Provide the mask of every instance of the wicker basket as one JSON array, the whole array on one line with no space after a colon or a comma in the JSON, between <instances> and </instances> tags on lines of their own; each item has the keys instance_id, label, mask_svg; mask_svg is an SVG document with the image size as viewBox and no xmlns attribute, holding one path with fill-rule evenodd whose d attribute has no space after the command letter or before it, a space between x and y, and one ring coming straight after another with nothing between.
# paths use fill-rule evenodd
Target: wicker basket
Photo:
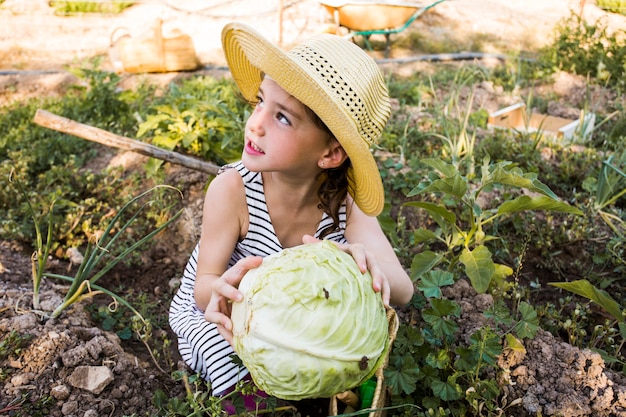
<instances>
[{"instance_id":1,"label":"wicker basket","mask_svg":"<svg viewBox=\"0 0 626 417\"><path fill-rule=\"evenodd\" d=\"M157 19L148 37L140 39L132 39L125 28L118 28L111 34L111 58L115 67L120 70L131 73L162 72L193 70L198 67L198 62L191 37L176 30L171 37L163 37L162 20Z\"/></svg>"},{"instance_id":2,"label":"wicker basket","mask_svg":"<svg viewBox=\"0 0 626 417\"><path fill-rule=\"evenodd\" d=\"M386 414L382 408L386 405L387 397L387 389L384 380L384 370L388 364L388 360L399 326L399 321L396 313L393 308L387 308L387 316L389 328L389 348L384 360L375 373L376 381L376 387L371 407L370 408L372 411L367 415L370 417L381 417ZM329 409L329 416L337 416L339 412L339 406L338 395L331 397Z\"/></svg>"}]
</instances>

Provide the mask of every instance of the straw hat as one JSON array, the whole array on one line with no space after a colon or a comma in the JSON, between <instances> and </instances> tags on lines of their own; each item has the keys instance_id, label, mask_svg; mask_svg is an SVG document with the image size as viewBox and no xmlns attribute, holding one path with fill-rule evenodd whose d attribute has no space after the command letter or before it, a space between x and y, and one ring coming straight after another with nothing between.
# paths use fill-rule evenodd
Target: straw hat
<instances>
[{"instance_id":1,"label":"straw hat","mask_svg":"<svg viewBox=\"0 0 626 417\"><path fill-rule=\"evenodd\" d=\"M263 74L267 74L285 90L315 112L332 132L345 150L351 161L351 167L348 173L349 191L357 204L366 214L376 216L382 211L384 203L384 192L379 171L370 149L371 145L377 142L390 115L390 103L387 88L381 72L376 63L366 52L352 42L335 35L327 34L317 35L303 42L286 52L278 48L249 26L239 23L229 23L222 30L222 41L224 53L234 80L245 98L252 101L256 98Z\"/></svg>"}]
</instances>

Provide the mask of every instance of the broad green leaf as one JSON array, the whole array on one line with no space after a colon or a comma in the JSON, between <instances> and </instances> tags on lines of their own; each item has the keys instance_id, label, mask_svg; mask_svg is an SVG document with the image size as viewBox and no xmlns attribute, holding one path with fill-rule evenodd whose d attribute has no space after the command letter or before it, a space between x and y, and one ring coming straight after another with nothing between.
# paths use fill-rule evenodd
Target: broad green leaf
<instances>
[{"instance_id":1,"label":"broad green leaf","mask_svg":"<svg viewBox=\"0 0 626 417\"><path fill-rule=\"evenodd\" d=\"M431 325L433 333L438 337L442 338L454 334L459 326L455 322L446 318L447 317L452 315L457 316L460 314L460 308L458 304L451 300L434 298L429 300L432 307L423 311L422 316L425 321Z\"/></svg>"},{"instance_id":2,"label":"broad green leaf","mask_svg":"<svg viewBox=\"0 0 626 417\"><path fill-rule=\"evenodd\" d=\"M521 319L515 327L514 329L518 337L523 338L534 338L539 327L539 320L536 312L534 308L529 304L525 302L521 302L519 306L519 311L521 315Z\"/></svg>"},{"instance_id":3,"label":"broad green leaf","mask_svg":"<svg viewBox=\"0 0 626 417\"><path fill-rule=\"evenodd\" d=\"M430 302L432 309L433 314L439 317L450 316L458 316L461 311L460 307L455 301L446 299L431 299Z\"/></svg>"},{"instance_id":4,"label":"broad green leaf","mask_svg":"<svg viewBox=\"0 0 626 417\"><path fill-rule=\"evenodd\" d=\"M473 288L479 293L485 293L488 288L496 269L491 257L491 253L487 247L480 245L471 251L466 248L465 247L460 256L459 259L465 266L465 271L471 282Z\"/></svg>"},{"instance_id":5,"label":"broad green leaf","mask_svg":"<svg viewBox=\"0 0 626 417\"><path fill-rule=\"evenodd\" d=\"M517 352L525 353L527 351L526 350L522 342L513 335L509 333L507 333L505 337L506 341L507 348Z\"/></svg>"},{"instance_id":6,"label":"broad green leaf","mask_svg":"<svg viewBox=\"0 0 626 417\"><path fill-rule=\"evenodd\" d=\"M476 355L479 360L490 365L495 365L497 358L502 352L502 347L500 341L500 336L489 329L481 329L470 336L470 349L476 352Z\"/></svg>"},{"instance_id":7,"label":"broad green leaf","mask_svg":"<svg viewBox=\"0 0 626 417\"><path fill-rule=\"evenodd\" d=\"M424 320L431 325L434 336L440 339L448 337L454 335L458 329L458 325L452 320L436 316L431 316L425 317L428 315L424 312Z\"/></svg>"},{"instance_id":8,"label":"broad green leaf","mask_svg":"<svg viewBox=\"0 0 626 417\"><path fill-rule=\"evenodd\" d=\"M483 313L486 318L493 320L497 324L502 324L508 327L513 324L513 318L511 317L511 313L510 308L506 305L504 301L500 299L496 299L493 304L488 310Z\"/></svg>"},{"instance_id":9,"label":"broad green leaf","mask_svg":"<svg viewBox=\"0 0 626 417\"><path fill-rule=\"evenodd\" d=\"M172 150L175 148L179 141L178 140L168 136L160 135L158 135L153 137L152 144L154 145L168 150Z\"/></svg>"},{"instance_id":10,"label":"broad green leaf","mask_svg":"<svg viewBox=\"0 0 626 417\"><path fill-rule=\"evenodd\" d=\"M514 272L512 268L506 265L494 263L495 269L494 274L494 278L500 279L504 279L509 276L511 276Z\"/></svg>"},{"instance_id":11,"label":"broad green leaf","mask_svg":"<svg viewBox=\"0 0 626 417\"><path fill-rule=\"evenodd\" d=\"M147 117L146 121L140 124L139 127L137 134L136 132L136 137L141 137L145 135L149 131L157 128L162 121L166 121L170 119L170 116L166 114L158 114L151 116Z\"/></svg>"},{"instance_id":12,"label":"broad green leaf","mask_svg":"<svg viewBox=\"0 0 626 417\"><path fill-rule=\"evenodd\" d=\"M555 211L580 215L584 214L581 210L564 202L558 201L546 196L537 196L533 197L525 196L521 196L513 200L504 202L498 209L498 214L512 213L533 210L538 210Z\"/></svg>"},{"instance_id":13,"label":"broad green leaf","mask_svg":"<svg viewBox=\"0 0 626 417\"><path fill-rule=\"evenodd\" d=\"M397 362L393 364L397 366L390 366L384 369L385 384L391 389L393 394L400 395L404 394L409 395L413 393L416 389L416 383L419 379L420 369L412 356L405 356L399 366Z\"/></svg>"},{"instance_id":14,"label":"broad green leaf","mask_svg":"<svg viewBox=\"0 0 626 417\"><path fill-rule=\"evenodd\" d=\"M434 169L440 173L442 177L452 177L458 174L458 170L454 165L447 163L443 160L439 158L423 158L420 162Z\"/></svg>"},{"instance_id":15,"label":"broad green leaf","mask_svg":"<svg viewBox=\"0 0 626 417\"><path fill-rule=\"evenodd\" d=\"M472 350L466 347L458 346L454 351L457 357L457 358L454 362L454 366L456 370L463 371L470 371L475 368L477 364L477 360L476 356Z\"/></svg>"},{"instance_id":16,"label":"broad green leaf","mask_svg":"<svg viewBox=\"0 0 626 417\"><path fill-rule=\"evenodd\" d=\"M441 205L436 204L427 202L409 202L404 205L409 206L416 207L424 209L430 213L432 217L438 216L444 219L450 224L454 225L456 222L456 215Z\"/></svg>"},{"instance_id":17,"label":"broad green leaf","mask_svg":"<svg viewBox=\"0 0 626 417\"><path fill-rule=\"evenodd\" d=\"M420 282L417 286L418 289L423 292L424 296L430 298L440 298L442 294L441 287L451 285L454 283L454 277L452 273L445 271L438 270L432 271L432 270L422 276Z\"/></svg>"},{"instance_id":18,"label":"broad green leaf","mask_svg":"<svg viewBox=\"0 0 626 417\"><path fill-rule=\"evenodd\" d=\"M438 369L445 369L449 365L450 361L447 350L445 349L440 349L435 352L432 352L427 355L425 362L432 367Z\"/></svg>"},{"instance_id":19,"label":"broad green leaf","mask_svg":"<svg viewBox=\"0 0 626 417\"><path fill-rule=\"evenodd\" d=\"M197 140L198 136L197 132L196 131L192 131L184 134L182 138L182 143L185 148L189 147L193 142Z\"/></svg>"},{"instance_id":20,"label":"broad green leaf","mask_svg":"<svg viewBox=\"0 0 626 417\"><path fill-rule=\"evenodd\" d=\"M419 228L413 232L413 239L415 244L419 244L427 241L437 239L438 235L435 233L427 229ZM395 223L392 219L394 226L397 225L396 221Z\"/></svg>"},{"instance_id":21,"label":"broad green leaf","mask_svg":"<svg viewBox=\"0 0 626 417\"><path fill-rule=\"evenodd\" d=\"M447 383L439 380L433 381L431 388L436 396L440 398L445 401L451 401L459 399L461 390L460 386L456 383L454 377L448 377Z\"/></svg>"},{"instance_id":22,"label":"broad green leaf","mask_svg":"<svg viewBox=\"0 0 626 417\"><path fill-rule=\"evenodd\" d=\"M447 178L443 178L435 180L425 187L424 188L420 187L419 190L415 189L408 193L408 197L423 193L434 193L438 192L454 196L460 199L464 197L468 187L467 181L460 175L456 174L455 176Z\"/></svg>"},{"instance_id":23,"label":"broad green leaf","mask_svg":"<svg viewBox=\"0 0 626 417\"><path fill-rule=\"evenodd\" d=\"M490 174L490 180L493 182L527 189L531 191L537 192L550 197L555 200L558 200L557 195L548 187L537 179L537 175L534 173L524 173L518 168L506 169L512 163L509 161L505 161L494 165L493 169Z\"/></svg>"},{"instance_id":24,"label":"broad green leaf","mask_svg":"<svg viewBox=\"0 0 626 417\"><path fill-rule=\"evenodd\" d=\"M154 158L149 158L145 164L144 165L144 169L145 169L148 176L148 177L156 175L156 174L161 166L163 165L164 161L160 159Z\"/></svg>"},{"instance_id":25,"label":"broad green leaf","mask_svg":"<svg viewBox=\"0 0 626 417\"><path fill-rule=\"evenodd\" d=\"M584 279L570 282L550 283L548 284L571 292L584 297L594 302L603 308L617 320L620 322L624 322L624 318L622 314L622 310L619 304L605 291L597 288L588 281Z\"/></svg>"},{"instance_id":26,"label":"broad green leaf","mask_svg":"<svg viewBox=\"0 0 626 417\"><path fill-rule=\"evenodd\" d=\"M414 282L421 276L433 268L440 263L443 258L443 254L433 252L427 250L415 255L413 258L411 266L411 278Z\"/></svg>"}]
</instances>

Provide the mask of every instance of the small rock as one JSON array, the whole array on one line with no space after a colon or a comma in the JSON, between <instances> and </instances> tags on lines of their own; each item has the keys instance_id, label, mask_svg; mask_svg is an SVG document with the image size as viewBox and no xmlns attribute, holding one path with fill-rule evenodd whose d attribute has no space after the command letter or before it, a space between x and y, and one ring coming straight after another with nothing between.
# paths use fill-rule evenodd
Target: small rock
<instances>
[{"instance_id":1,"label":"small rock","mask_svg":"<svg viewBox=\"0 0 626 417\"><path fill-rule=\"evenodd\" d=\"M82 362L87 358L88 354L87 349L83 346L78 346L74 348L62 353L61 355L61 359L65 367L72 367L77 365Z\"/></svg>"},{"instance_id":2,"label":"small rock","mask_svg":"<svg viewBox=\"0 0 626 417\"><path fill-rule=\"evenodd\" d=\"M21 373L16 375L11 378L11 382L14 387L20 387L28 384L36 377L36 373Z\"/></svg>"},{"instance_id":3,"label":"small rock","mask_svg":"<svg viewBox=\"0 0 626 417\"><path fill-rule=\"evenodd\" d=\"M68 380L72 386L91 392L97 395L101 393L114 378L112 371L107 366L79 366L73 371Z\"/></svg>"},{"instance_id":4,"label":"small rock","mask_svg":"<svg viewBox=\"0 0 626 417\"><path fill-rule=\"evenodd\" d=\"M63 298L58 294L46 294L46 296L41 298L43 299L40 302L40 309L44 311L53 311L63 302Z\"/></svg>"},{"instance_id":5,"label":"small rock","mask_svg":"<svg viewBox=\"0 0 626 417\"><path fill-rule=\"evenodd\" d=\"M91 410L87 410L84 414L83 417L98 417L99 415L99 414L96 410L90 409Z\"/></svg>"},{"instance_id":6,"label":"small rock","mask_svg":"<svg viewBox=\"0 0 626 417\"><path fill-rule=\"evenodd\" d=\"M66 385L59 385L54 387L53 387L50 392L51 396L56 399L59 400L63 401L68 399L70 395L70 388Z\"/></svg>"},{"instance_id":7,"label":"small rock","mask_svg":"<svg viewBox=\"0 0 626 417\"><path fill-rule=\"evenodd\" d=\"M34 328L37 324L37 319L34 313L24 314L15 316L12 320L12 328L19 332L23 332Z\"/></svg>"},{"instance_id":8,"label":"small rock","mask_svg":"<svg viewBox=\"0 0 626 417\"><path fill-rule=\"evenodd\" d=\"M66 416L74 414L79 408L78 401L68 401L62 405L61 411L64 416Z\"/></svg>"}]
</instances>

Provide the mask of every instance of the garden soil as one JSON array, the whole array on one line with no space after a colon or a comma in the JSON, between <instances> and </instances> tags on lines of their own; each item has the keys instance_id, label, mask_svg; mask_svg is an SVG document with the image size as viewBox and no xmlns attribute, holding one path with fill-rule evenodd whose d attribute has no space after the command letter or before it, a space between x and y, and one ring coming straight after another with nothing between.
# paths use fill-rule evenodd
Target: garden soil
<instances>
[{"instance_id":1,"label":"garden soil","mask_svg":"<svg viewBox=\"0 0 626 417\"><path fill-rule=\"evenodd\" d=\"M56 16L45 0L6 0L0 4L0 107L32 97L62 95L78 81L66 69L95 57L102 57L101 68L120 72L123 87L145 80L165 85L185 76L201 73L228 75L218 41L222 25L234 19L253 25L271 39L287 47L298 40L328 28L328 21L318 3L308 0L291 2L267 1L143 1L117 16ZM110 301L99 295L75 305L56 319L44 319L59 302L67 288L57 282L43 282L40 311L32 309L31 248L0 238L0 341L7 339L12 331L30 335L23 348L0 362L0 416L30 415L28 410L47 410L33 415L89 417L106 416L155 415L153 396L159 390L168 398L184 398L185 384L172 379L170 373L179 366L175 342L152 345L154 356L138 339L121 340L119 336L96 326L87 306ZM551 334L540 330L536 338L527 342L523 350L506 349L498 362L503 371L498 377L503 385L502 416L626 416L626 380L607 369L599 354L576 348ZM626 17L605 13L590 1L540 0L504 2L500 0L449 0L428 11L401 34L392 36L392 42L415 32L428 39L481 39L484 50L495 54L534 48L549 42L555 25L574 11L592 22L602 17L610 29L626 29ZM101 282L107 288L130 286L163 311L162 325L152 329L152 340L174 340L166 324L168 305L190 251L197 240L206 175L180 167L170 167L168 173L171 183L182 184L187 210L181 221L161 236L154 246L142 257L142 268L131 269L117 268ZM199 65L197 71L181 73L129 74L120 71L114 35L122 30L137 40L146 35L156 19L162 19L165 34L186 33L192 37ZM468 284L461 280L444 294L462 305L460 340L485 323L483 312L494 301L487 295L476 295ZM437 64L412 60L413 54L392 45L389 60L380 63L387 72L435 71ZM99 169L116 164L132 169L140 165L143 157L106 150L89 168ZM562 73L549 88L559 95L580 96L581 104L587 91L583 80ZM490 112L508 103L488 82L475 87L475 101ZM76 266L65 256L50 258L51 272L66 273ZM608 92L591 88L595 106L601 106ZM567 116L573 109L555 107L554 112ZM382 50L371 52L376 58L383 58ZM400 316L406 318L411 312L400 310ZM315 415L313 408L307 408L305 414Z\"/></svg>"}]
</instances>

